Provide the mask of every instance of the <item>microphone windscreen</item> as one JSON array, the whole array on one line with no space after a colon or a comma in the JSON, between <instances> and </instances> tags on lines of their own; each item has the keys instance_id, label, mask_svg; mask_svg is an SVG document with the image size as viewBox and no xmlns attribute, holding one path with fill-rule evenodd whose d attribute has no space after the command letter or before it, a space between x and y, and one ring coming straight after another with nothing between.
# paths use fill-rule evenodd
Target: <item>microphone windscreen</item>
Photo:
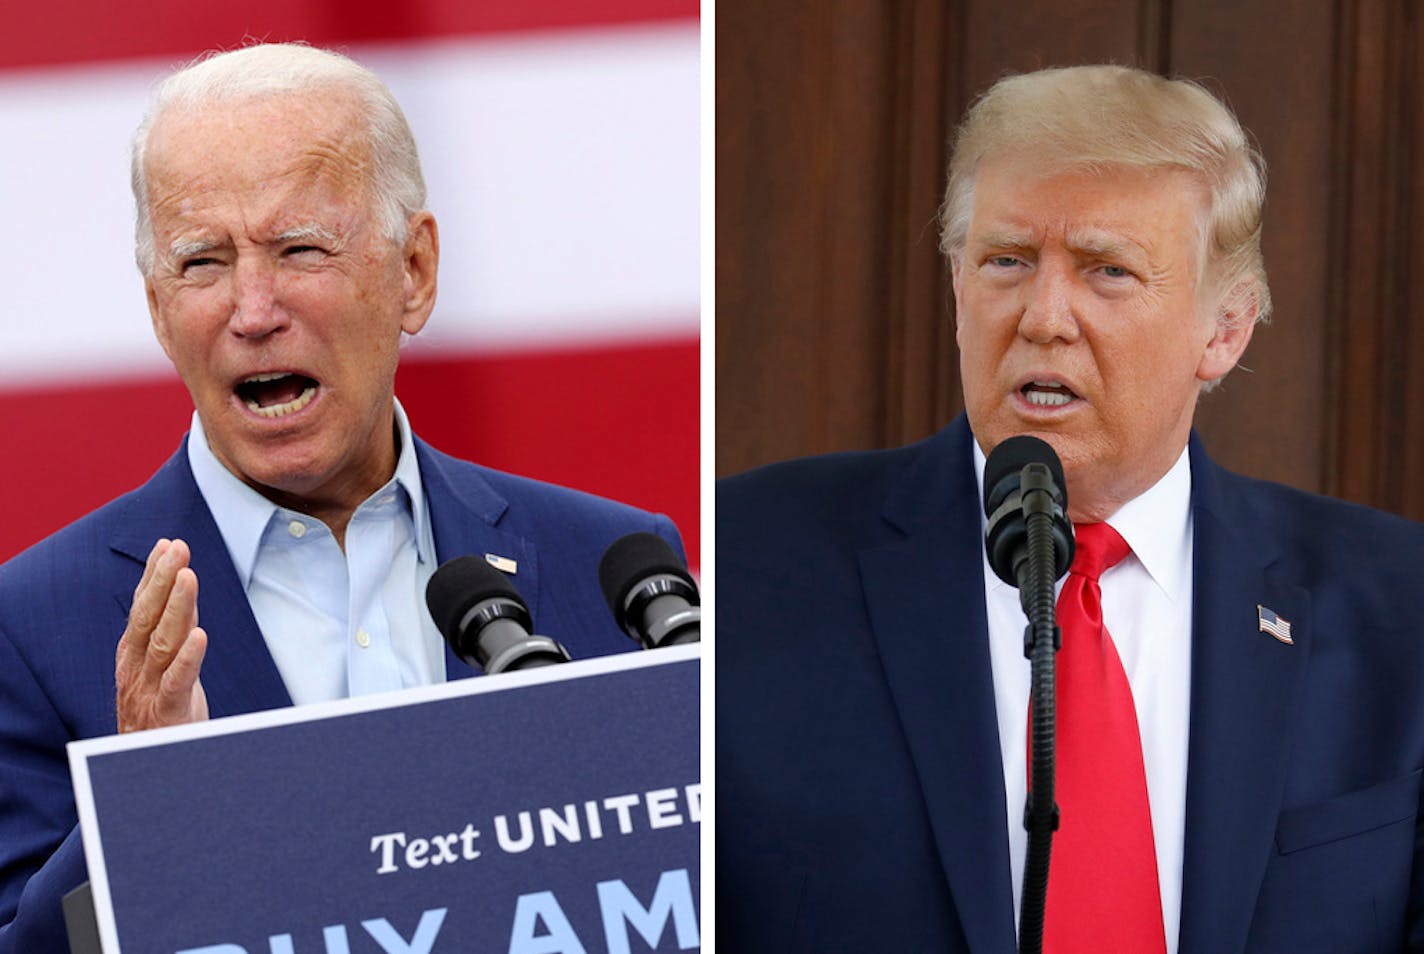
<instances>
[{"instance_id":1,"label":"microphone windscreen","mask_svg":"<svg viewBox=\"0 0 1424 954\"><path fill-rule=\"evenodd\" d=\"M642 532L627 535L614 542L605 553L599 564L599 577L603 592L610 608L621 626L624 621L624 603L630 591L641 581L655 575L666 574L680 578L695 588L694 582L680 559L666 540L654 533Z\"/></svg>"},{"instance_id":2,"label":"microphone windscreen","mask_svg":"<svg viewBox=\"0 0 1424 954\"><path fill-rule=\"evenodd\" d=\"M431 578L426 589L426 601L433 619L441 633L448 639L456 639L461 622L470 609L487 598L506 597L524 607L524 601L510 580L500 571L481 558L474 556L462 556L447 562L438 568Z\"/></svg>"},{"instance_id":3,"label":"microphone windscreen","mask_svg":"<svg viewBox=\"0 0 1424 954\"><path fill-rule=\"evenodd\" d=\"M1049 469L1056 487L1063 493L1065 486L1062 465L1054 449L1046 442L1030 435L1018 435L1002 441L988 456L984 472L985 514L992 515L1017 486L1024 465L1036 462L1045 464Z\"/></svg>"}]
</instances>

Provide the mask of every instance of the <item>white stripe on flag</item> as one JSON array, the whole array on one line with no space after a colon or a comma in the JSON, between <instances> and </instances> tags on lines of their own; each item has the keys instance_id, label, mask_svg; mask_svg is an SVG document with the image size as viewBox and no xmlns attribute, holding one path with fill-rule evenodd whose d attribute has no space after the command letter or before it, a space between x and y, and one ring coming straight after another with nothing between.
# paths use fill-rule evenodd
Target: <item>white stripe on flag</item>
<instances>
[{"instance_id":1,"label":"white stripe on flag","mask_svg":"<svg viewBox=\"0 0 1424 954\"><path fill-rule=\"evenodd\" d=\"M387 79L407 112L421 148L444 254L437 313L416 348L477 350L696 335L698 316L698 27L690 22L357 47L349 51ZM6 288L6 346L0 350L0 381L7 388L30 381L151 374L168 366L151 335L140 279L132 264L132 206L127 181L127 146L154 81L173 64L142 61L120 65L0 73L0 212L6 227L0 240L0 287Z\"/></svg>"}]
</instances>

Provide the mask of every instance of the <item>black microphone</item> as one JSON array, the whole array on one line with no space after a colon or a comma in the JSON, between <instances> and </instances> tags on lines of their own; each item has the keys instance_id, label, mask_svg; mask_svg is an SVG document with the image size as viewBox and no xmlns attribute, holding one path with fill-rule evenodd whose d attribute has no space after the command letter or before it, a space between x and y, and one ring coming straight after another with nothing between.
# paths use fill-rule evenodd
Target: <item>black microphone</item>
<instances>
[{"instance_id":1,"label":"black microphone","mask_svg":"<svg viewBox=\"0 0 1424 954\"><path fill-rule=\"evenodd\" d=\"M456 654L490 674L545 666L571 661L567 650L551 638L531 634L531 615L522 597L505 575L479 557L465 556L448 561L433 574L426 588L426 601L436 625Z\"/></svg>"},{"instance_id":2,"label":"black microphone","mask_svg":"<svg viewBox=\"0 0 1424 954\"><path fill-rule=\"evenodd\" d=\"M1030 565L1028 519L1029 513L1046 513L1050 518L1054 580L1061 578L1071 565L1074 549L1072 526L1066 515L1067 505L1066 485L1058 456L1048 443L1028 435L1019 435L1003 441L989 454L984 471L985 514L989 518L986 533L986 550L991 567L1002 581L1023 591Z\"/></svg>"},{"instance_id":3,"label":"black microphone","mask_svg":"<svg viewBox=\"0 0 1424 954\"><path fill-rule=\"evenodd\" d=\"M618 624L646 649L700 642L700 597L694 581L670 545L657 534L644 532L626 535L610 546L600 562L599 577L605 597Z\"/></svg>"},{"instance_id":4,"label":"black microphone","mask_svg":"<svg viewBox=\"0 0 1424 954\"><path fill-rule=\"evenodd\" d=\"M988 457L984 473L987 557L996 575L1017 589L1028 623L1024 633L1024 652L1031 665L1030 726L1030 784L1022 823L1027 832L1019 938L1021 954L1041 953L1053 833L1059 826L1059 810L1055 801L1056 681L1054 657L1062 636L1056 623L1054 585L1070 568L1074 547L1072 526L1067 516L1067 494L1061 464L1052 447L1038 438L1022 435L1004 440Z\"/></svg>"}]
</instances>

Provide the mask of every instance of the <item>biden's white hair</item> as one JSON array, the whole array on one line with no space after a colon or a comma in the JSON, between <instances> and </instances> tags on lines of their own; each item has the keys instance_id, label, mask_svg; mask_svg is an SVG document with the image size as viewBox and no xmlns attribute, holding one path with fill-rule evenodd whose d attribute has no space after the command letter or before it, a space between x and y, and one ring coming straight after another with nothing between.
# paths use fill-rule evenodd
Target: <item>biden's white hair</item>
<instances>
[{"instance_id":1,"label":"biden's white hair","mask_svg":"<svg viewBox=\"0 0 1424 954\"><path fill-rule=\"evenodd\" d=\"M414 137L402 110L387 87L373 72L344 55L299 43L256 44L233 51L209 53L169 76L160 84L133 140L131 178L136 205L135 253L138 266L145 275L151 274L155 253L147 190L146 156L153 127L161 116L173 109L210 108L220 103L319 90L344 91L355 95L366 117L371 161L371 186L376 215L385 235L397 243L405 241L409 217L426 206L426 190Z\"/></svg>"}]
</instances>

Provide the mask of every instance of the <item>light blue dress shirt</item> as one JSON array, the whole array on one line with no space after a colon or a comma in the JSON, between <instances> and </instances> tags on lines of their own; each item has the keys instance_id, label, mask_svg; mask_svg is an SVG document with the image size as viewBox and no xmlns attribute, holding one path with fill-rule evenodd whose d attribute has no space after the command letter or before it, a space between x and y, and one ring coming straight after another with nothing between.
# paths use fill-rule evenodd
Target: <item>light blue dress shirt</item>
<instances>
[{"instance_id":1,"label":"light blue dress shirt","mask_svg":"<svg viewBox=\"0 0 1424 954\"><path fill-rule=\"evenodd\" d=\"M329 528L316 518L273 504L225 468L214 455L195 412L188 443L188 458L198 487L215 520L245 590L258 625L295 705L442 682L446 674L443 642L425 605L425 587L436 567L433 536L408 419L397 401L395 417L400 444L395 476L356 509L347 528L344 553ZM209 640L220 641L224 634L211 631Z\"/></svg>"}]
</instances>

